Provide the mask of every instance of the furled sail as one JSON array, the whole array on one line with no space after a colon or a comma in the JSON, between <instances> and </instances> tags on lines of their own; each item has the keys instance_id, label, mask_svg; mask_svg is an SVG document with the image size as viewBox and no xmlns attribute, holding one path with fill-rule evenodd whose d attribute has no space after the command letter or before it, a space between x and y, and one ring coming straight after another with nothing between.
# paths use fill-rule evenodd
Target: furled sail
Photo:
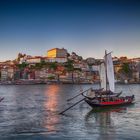
<instances>
[{"instance_id":1,"label":"furled sail","mask_svg":"<svg viewBox=\"0 0 140 140\"><path fill-rule=\"evenodd\" d=\"M106 67L107 73L107 77L109 84L109 88L113 93L115 90L115 85L114 74L114 70L112 58L111 53L110 53L106 55Z\"/></svg>"},{"instance_id":2,"label":"furled sail","mask_svg":"<svg viewBox=\"0 0 140 140\"><path fill-rule=\"evenodd\" d=\"M100 77L101 83L101 89L102 87L105 92L106 90L106 86L107 82L106 84L106 78L105 65L104 63L101 63L99 70Z\"/></svg>"}]
</instances>

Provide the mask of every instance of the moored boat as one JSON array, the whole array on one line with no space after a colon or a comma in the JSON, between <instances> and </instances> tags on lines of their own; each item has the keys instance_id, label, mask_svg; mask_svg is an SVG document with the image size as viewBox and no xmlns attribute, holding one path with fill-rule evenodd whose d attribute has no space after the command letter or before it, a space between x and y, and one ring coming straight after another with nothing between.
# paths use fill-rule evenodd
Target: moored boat
<instances>
[{"instance_id":1,"label":"moored boat","mask_svg":"<svg viewBox=\"0 0 140 140\"><path fill-rule=\"evenodd\" d=\"M112 60L111 53L105 53L104 62L105 63L101 63L100 68L100 72L101 86L99 89L96 89L90 88L86 90L81 92L73 97L67 100L68 101L70 101L81 95L82 95L85 97L64 110L59 113L60 114L64 114L64 112L65 112L78 104L83 101L84 101L92 107L98 107L102 108L109 107L114 108L112 107L126 105L134 103L135 99L135 97L134 95L128 96L122 96L122 91L120 92L115 92L115 82L114 73L113 64ZM108 86L107 84L108 82Z\"/></svg>"},{"instance_id":2,"label":"moored boat","mask_svg":"<svg viewBox=\"0 0 140 140\"><path fill-rule=\"evenodd\" d=\"M134 96L133 94L132 96L128 96L122 97L124 96L116 97L111 97L107 98L99 97L95 98L97 97L93 98L95 99L85 98L85 100L91 107L99 107L114 106L125 105L134 103L134 99L135 101Z\"/></svg>"},{"instance_id":3,"label":"moored boat","mask_svg":"<svg viewBox=\"0 0 140 140\"><path fill-rule=\"evenodd\" d=\"M5 97L0 97L0 103L4 98Z\"/></svg>"},{"instance_id":4,"label":"moored boat","mask_svg":"<svg viewBox=\"0 0 140 140\"><path fill-rule=\"evenodd\" d=\"M85 102L89 104L92 107L99 107L114 106L125 105L134 103L135 99L134 95L128 96L119 96L123 93L122 92L118 93L115 93L115 85L114 72L112 58L111 53L108 53L108 55L105 51L104 63L102 63L100 68L101 68L100 74L101 82L101 88L104 90L100 91L92 91L94 92L94 96L91 96L83 95L85 98ZM107 88L107 81L109 85Z\"/></svg>"}]
</instances>

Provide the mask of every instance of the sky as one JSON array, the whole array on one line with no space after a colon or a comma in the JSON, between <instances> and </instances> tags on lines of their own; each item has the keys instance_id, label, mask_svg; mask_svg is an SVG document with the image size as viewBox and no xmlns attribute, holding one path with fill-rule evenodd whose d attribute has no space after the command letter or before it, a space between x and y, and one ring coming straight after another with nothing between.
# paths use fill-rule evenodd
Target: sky
<instances>
[{"instance_id":1,"label":"sky","mask_svg":"<svg viewBox=\"0 0 140 140\"><path fill-rule=\"evenodd\" d=\"M63 48L67 49L70 53L74 51L79 55L83 56L83 58L91 57L96 58L103 58L104 53L105 49L109 51L113 51L113 55L118 57L122 56L133 57L140 57L140 1L132 0L0 0L0 61L11 59L15 59L18 53L25 53L29 55L38 56L44 56L49 49L54 48Z\"/></svg>"}]
</instances>

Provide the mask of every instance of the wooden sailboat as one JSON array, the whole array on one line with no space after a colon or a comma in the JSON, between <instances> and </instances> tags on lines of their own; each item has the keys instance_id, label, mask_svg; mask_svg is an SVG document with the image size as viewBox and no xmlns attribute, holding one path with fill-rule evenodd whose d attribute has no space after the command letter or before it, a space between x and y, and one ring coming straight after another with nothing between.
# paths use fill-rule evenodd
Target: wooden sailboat
<instances>
[{"instance_id":1,"label":"wooden sailboat","mask_svg":"<svg viewBox=\"0 0 140 140\"><path fill-rule=\"evenodd\" d=\"M123 92L115 93L115 86L114 73L113 64L112 60L111 53L108 53L108 55L105 51L104 63L101 64L100 69L101 88L96 90L91 88L88 89L82 92L81 92L73 97L67 100L68 101L70 101L83 94L84 98L77 102L72 105L59 113L59 114L63 114L67 111L81 102L84 101L90 105L92 107L104 107L111 106L111 107L120 105L124 105L131 104L133 103L135 99L134 95L130 96L120 96L122 93ZM108 79L109 88L107 88L107 81ZM90 93L90 95L87 94Z\"/></svg>"},{"instance_id":2,"label":"wooden sailboat","mask_svg":"<svg viewBox=\"0 0 140 140\"><path fill-rule=\"evenodd\" d=\"M92 107L98 106L102 107L109 106L124 105L133 103L135 99L134 96L135 95L129 96L119 96L121 95L121 91L120 93L115 93L115 88L114 71L112 59L111 53L108 53L108 55L105 51L104 61L105 62L100 65L100 71L101 85L102 91L94 92L96 96L92 97L84 95L85 99L86 102ZM109 86L107 89L107 79L108 81Z\"/></svg>"},{"instance_id":3,"label":"wooden sailboat","mask_svg":"<svg viewBox=\"0 0 140 140\"><path fill-rule=\"evenodd\" d=\"M4 98L5 97L0 97L0 103Z\"/></svg>"}]
</instances>

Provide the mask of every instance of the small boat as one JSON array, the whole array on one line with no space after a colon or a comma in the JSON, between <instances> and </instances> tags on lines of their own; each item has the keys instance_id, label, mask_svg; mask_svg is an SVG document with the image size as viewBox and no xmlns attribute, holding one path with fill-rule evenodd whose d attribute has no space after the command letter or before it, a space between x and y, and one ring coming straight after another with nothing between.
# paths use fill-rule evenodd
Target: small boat
<instances>
[{"instance_id":1,"label":"small boat","mask_svg":"<svg viewBox=\"0 0 140 140\"><path fill-rule=\"evenodd\" d=\"M4 98L5 97L0 97L0 103Z\"/></svg>"},{"instance_id":2,"label":"small boat","mask_svg":"<svg viewBox=\"0 0 140 140\"><path fill-rule=\"evenodd\" d=\"M105 50L104 62L100 65L100 72L101 85L101 89L103 89L104 90L96 91L92 90L93 93L95 93L91 95L93 96L83 95L85 98L85 102L89 104L92 107L99 107L112 106L125 105L134 103L135 99L134 95L128 96L119 96L123 93L122 92L118 93L115 93L115 86L114 71L112 58L111 53L107 53ZM107 88L107 81L109 86Z\"/></svg>"}]
</instances>

